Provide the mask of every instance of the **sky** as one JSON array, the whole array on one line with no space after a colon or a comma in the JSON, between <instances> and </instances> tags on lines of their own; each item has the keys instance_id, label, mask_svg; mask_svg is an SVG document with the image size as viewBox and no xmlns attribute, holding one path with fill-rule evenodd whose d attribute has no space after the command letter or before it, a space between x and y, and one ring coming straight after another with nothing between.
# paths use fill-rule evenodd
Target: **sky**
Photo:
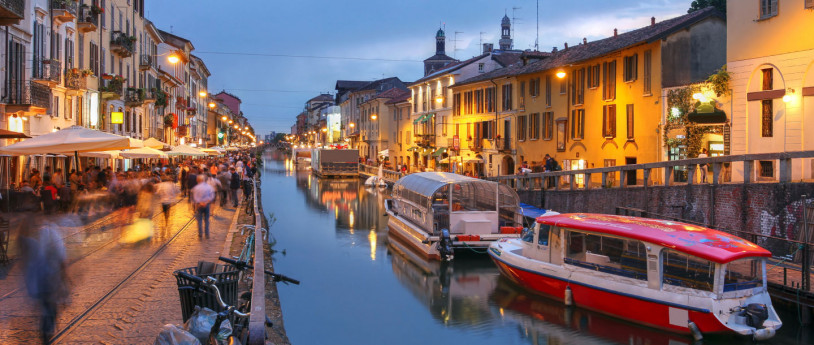
<instances>
[{"instance_id":1,"label":"sky","mask_svg":"<svg viewBox=\"0 0 814 345\"><path fill-rule=\"evenodd\" d=\"M692 0L538 0L527 0L350 0L342 1L310 0L281 1L277 0L147 0L145 16L159 28L190 40L196 49L192 53L203 59L212 74L208 82L211 94L224 90L237 96L243 101L241 108L259 136L274 131L288 133L307 100L323 93L335 93L335 80L373 80L395 76L408 83L423 76L423 60L435 54L435 34L440 26L447 32L446 54L462 60L479 55L481 42L498 44L501 20L504 14L513 19L514 49L534 50L539 31L539 51L551 51L554 46L562 49L565 42L575 46L584 38L595 40L610 36L616 27L620 33L650 24L651 16L659 21L685 14Z\"/></svg>"}]
</instances>

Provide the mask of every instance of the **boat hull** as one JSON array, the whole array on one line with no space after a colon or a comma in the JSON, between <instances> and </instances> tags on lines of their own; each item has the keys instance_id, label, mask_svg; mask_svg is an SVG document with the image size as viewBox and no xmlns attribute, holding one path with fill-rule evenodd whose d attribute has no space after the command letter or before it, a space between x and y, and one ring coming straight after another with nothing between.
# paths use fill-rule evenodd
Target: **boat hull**
<instances>
[{"instance_id":1,"label":"boat hull","mask_svg":"<svg viewBox=\"0 0 814 345\"><path fill-rule=\"evenodd\" d=\"M503 275L519 285L539 293L564 301L566 297L566 290L570 288L573 305L645 325L681 334L691 335L692 331L688 326L688 321L694 323L702 334L715 333L736 333L744 335L752 334L730 328L709 309L685 304L679 304L608 289L600 284L575 281L560 276L561 272L531 269L520 260L521 256L508 250L502 250L492 247L489 251L490 256Z\"/></svg>"}]
</instances>

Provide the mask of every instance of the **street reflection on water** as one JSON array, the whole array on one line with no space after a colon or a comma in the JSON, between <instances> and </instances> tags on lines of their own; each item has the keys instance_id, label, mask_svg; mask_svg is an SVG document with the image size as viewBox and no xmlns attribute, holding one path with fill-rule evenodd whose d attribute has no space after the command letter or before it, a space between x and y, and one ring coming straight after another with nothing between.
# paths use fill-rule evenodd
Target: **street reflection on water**
<instances>
[{"instance_id":1,"label":"street reflection on water","mask_svg":"<svg viewBox=\"0 0 814 345\"><path fill-rule=\"evenodd\" d=\"M566 308L561 302L531 294L502 277L486 254L464 253L450 263L429 262L416 255L400 242L389 240L383 203L390 191L366 188L360 179L320 179L288 160L272 160L267 156L262 178L263 205L267 213L273 213L277 220L271 230L276 240L275 271L301 279L301 286L278 285L287 334L293 344L635 344L693 344L692 339L633 324L597 313L575 308ZM773 339L772 343L801 344L795 327L791 327L791 332ZM745 338L719 337L704 340L705 344L750 343Z\"/></svg>"}]
</instances>

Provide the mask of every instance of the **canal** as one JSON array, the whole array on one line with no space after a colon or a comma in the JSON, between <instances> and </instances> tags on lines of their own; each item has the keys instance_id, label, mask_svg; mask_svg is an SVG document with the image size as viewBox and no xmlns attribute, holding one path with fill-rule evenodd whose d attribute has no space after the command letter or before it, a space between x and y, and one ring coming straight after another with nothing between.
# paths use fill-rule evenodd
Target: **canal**
<instances>
[{"instance_id":1,"label":"canal","mask_svg":"<svg viewBox=\"0 0 814 345\"><path fill-rule=\"evenodd\" d=\"M275 270L301 280L300 286L278 284L287 335L293 344L655 344L693 344L692 339L633 324L585 310L566 308L561 302L533 295L503 278L485 254L458 255L452 264L424 261L404 249L400 243L387 240L387 221L382 203L390 192L367 189L358 179L318 179L302 168L298 169L288 160L276 160L266 157L262 176L263 206L276 220L272 227ZM797 314L793 311L780 311L785 325L770 344L810 344L814 339L811 329L800 327ZM707 337L702 344L751 344L750 340L730 337Z\"/></svg>"}]
</instances>

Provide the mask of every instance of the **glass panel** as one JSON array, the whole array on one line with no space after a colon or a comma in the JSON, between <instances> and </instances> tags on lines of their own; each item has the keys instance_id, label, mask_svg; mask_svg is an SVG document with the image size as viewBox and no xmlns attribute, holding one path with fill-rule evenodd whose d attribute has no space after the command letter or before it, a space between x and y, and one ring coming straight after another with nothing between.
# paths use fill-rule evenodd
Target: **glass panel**
<instances>
[{"instance_id":1,"label":"glass panel","mask_svg":"<svg viewBox=\"0 0 814 345\"><path fill-rule=\"evenodd\" d=\"M706 291L712 291L714 282L714 278L715 266L712 262L672 250L665 249L662 256L663 272L663 284L689 288Z\"/></svg>"},{"instance_id":2,"label":"glass panel","mask_svg":"<svg viewBox=\"0 0 814 345\"><path fill-rule=\"evenodd\" d=\"M539 227L538 234L539 232L538 239L538 244L541 245L548 246L549 240L550 225L541 224Z\"/></svg>"},{"instance_id":3,"label":"glass panel","mask_svg":"<svg viewBox=\"0 0 814 345\"><path fill-rule=\"evenodd\" d=\"M569 231L567 235L567 243L565 263L580 267L643 281L647 280L645 245L638 241Z\"/></svg>"},{"instance_id":4,"label":"glass panel","mask_svg":"<svg viewBox=\"0 0 814 345\"><path fill-rule=\"evenodd\" d=\"M731 262L726 265L725 281L724 286L724 292L748 289L763 286L763 271L764 267L762 258L746 258Z\"/></svg>"}]
</instances>

